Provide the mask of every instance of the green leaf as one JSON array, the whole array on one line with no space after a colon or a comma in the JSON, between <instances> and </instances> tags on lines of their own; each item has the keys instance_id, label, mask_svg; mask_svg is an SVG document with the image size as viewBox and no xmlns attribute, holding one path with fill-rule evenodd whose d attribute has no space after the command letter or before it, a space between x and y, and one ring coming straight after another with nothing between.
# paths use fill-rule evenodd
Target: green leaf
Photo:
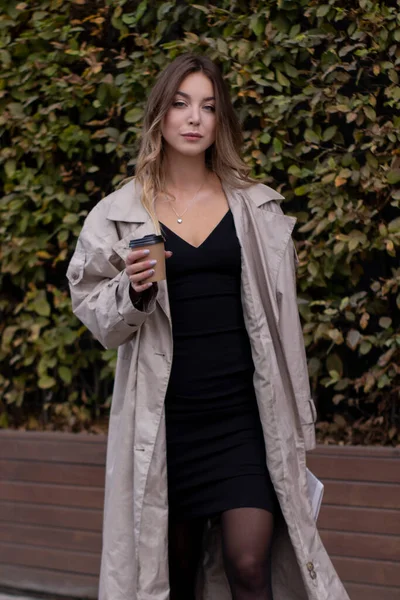
<instances>
[{"instance_id":1,"label":"green leaf","mask_svg":"<svg viewBox=\"0 0 400 600\"><path fill-rule=\"evenodd\" d=\"M251 17L250 22L250 26L256 36L260 35L264 32L265 28L265 22L264 17L260 16L254 13Z\"/></svg>"},{"instance_id":2,"label":"green leaf","mask_svg":"<svg viewBox=\"0 0 400 600\"><path fill-rule=\"evenodd\" d=\"M319 17L321 18L326 16L329 12L331 7L329 6L331 5L322 5L320 6L319 6L316 12L317 17Z\"/></svg>"},{"instance_id":3,"label":"green leaf","mask_svg":"<svg viewBox=\"0 0 400 600\"><path fill-rule=\"evenodd\" d=\"M286 87L290 87L290 83L289 79L281 72L282 71L276 70L276 74L277 80L279 84Z\"/></svg>"},{"instance_id":4,"label":"green leaf","mask_svg":"<svg viewBox=\"0 0 400 600\"><path fill-rule=\"evenodd\" d=\"M392 323L392 319L389 317L381 317L379 320L379 325L384 329L386 329L390 327Z\"/></svg>"},{"instance_id":5,"label":"green leaf","mask_svg":"<svg viewBox=\"0 0 400 600\"><path fill-rule=\"evenodd\" d=\"M72 372L70 368L66 366L61 366L58 368L58 372L60 377L63 381L64 383L69 384L71 383L72 379Z\"/></svg>"},{"instance_id":6,"label":"green leaf","mask_svg":"<svg viewBox=\"0 0 400 600\"><path fill-rule=\"evenodd\" d=\"M263 144L268 144L271 140L271 135L268 133L264 133L260 138L260 142Z\"/></svg>"},{"instance_id":7,"label":"green leaf","mask_svg":"<svg viewBox=\"0 0 400 600\"><path fill-rule=\"evenodd\" d=\"M400 180L400 169L394 169L390 171L389 171L386 177L389 184L397 184Z\"/></svg>"},{"instance_id":8,"label":"green leaf","mask_svg":"<svg viewBox=\"0 0 400 600\"><path fill-rule=\"evenodd\" d=\"M400 231L400 217L397 217L388 224L388 229L389 233L399 233Z\"/></svg>"},{"instance_id":9,"label":"green leaf","mask_svg":"<svg viewBox=\"0 0 400 600\"><path fill-rule=\"evenodd\" d=\"M372 344L368 341L364 340L361 342L360 349L359 347L360 354L365 355L369 353L372 348Z\"/></svg>"},{"instance_id":10,"label":"green leaf","mask_svg":"<svg viewBox=\"0 0 400 600\"><path fill-rule=\"evenodd\" d=\"M49 316L51 311L50 306L46 298L45 292L41 290L33 301L31 305L33 310L39 315L42 316Z\"/></svg>"},{"instance_id":11,"label":"green leaf","mask_svg":"<svg viewBox=\"0 0 400 600\"><path fill-rule=\"evenodd\" d=\"M142 119L143 115L143 109L141 108L133 108L127 112L124 117L125 121L129 123L135 123Z\"/></svg>"},{"instance_id":12,"label":"green leaf","mask_svg":"<svg viewBox=\"0 0 400 600\"><path fill-rule=\"evenodd\" d=\"M364 105L363 110L365 114L371 121L375 121L376 119L376 113L374 109L370 106L365 106Z\"/></svg>"},{"instance_id":13,"label":"green leaf","mask_svg":"<svg viewBox=\"0 0 400 600\"><path fill-rule=\"evenodd\" d=\"M343 363L340 357L337 353L332 353L334 354L329 355L326 361L326 366L329 373L331 372L335 372L338 374L338 378L344 377L343 376Z\"/></svg>"},{"instance_id":14,"label":"green leaf","mask_svg":"<svg viewBox=\"0 0 400 600\"><path fill-rule=\"evenodd\" d=\"M11 179L15 173L17 164L15 160L10 159L5 162L4 167L4 168L7 178Z\"/></svg>"},{"instance_id":15,"label":"green leaf","mask_svg":"<svg viewBox=\"0 0 400 600\"><path fill-rule=\"evenodd\" d=\"M306 141L310 143L319 144L320 140L320 139L317 133L311 129L306 129L305 132L304 137Z\"/></svg>"},{"instance_id":16,"label":"green leaf","mask_svg":"<svg viewBox=\"0 0 400 600\"><path fill-rule=\"evenodd\" d=\"M38 383L39 388L44 389L49 389L55 386L56 384L56 380L52 377L48 375L44 375L39 378Z\"/></svg>"},{"instance_id":17,"label":"green leaf","mask_svg":"<svg viewBox=\"0 0 400 600\"><path fill-rule=\"evenodd\" d=\"M330 126L332 127L328 127L324 132L322 138L324 142L331 140L335 135L337 131L337 126Z\"/></svg>"},{"instance_id":18,"label":"green leaf","mask_svg":"<svg viewBox=\"0 0 400 600\"><path fill-rule=\"evenodd\" d=\"M302 196L308 193L309 189L309 186L305 185L297 187L296 187L294 191L296 196Z\"/></svg>"},{"instance_id":19,"label":"green leaf","mask_svg":"<svg viewBox=\"0 0 400 600\"><path fill-rule=\"evenodd\" d=\"M301 169L296 165L291 165L288 170L288 174L291 175L298 177L301 176Z\"/></svg>"}]
</instances>

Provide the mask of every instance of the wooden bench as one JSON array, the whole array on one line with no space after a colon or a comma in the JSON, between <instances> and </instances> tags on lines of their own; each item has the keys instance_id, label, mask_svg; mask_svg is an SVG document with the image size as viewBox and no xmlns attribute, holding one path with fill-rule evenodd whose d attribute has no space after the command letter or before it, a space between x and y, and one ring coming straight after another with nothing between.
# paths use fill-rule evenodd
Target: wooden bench
<instances>
[{"instance_id":1,"label":"wooden bench","mask_svg":"<svg viewBox=\"0 0 400 600\"><path fill-rule=\"evenodd\" d=\"M347 589L351 600L398 600L400 596L400 448L320 446L309 455L308 466L325 484L325 493L318 524L322 538L335 566Z\"/></svg>"},{"instance_id":2,"label":"wooden bench","mask_svg":"<svg viewBox=\"0 0 400 600\"><path fill-rule=\"evenodd\" d=\"M25 432L0 430L0 586L79 598L96 598L100 563L106 437L81 434ZM352 600L399 600L400 594L400 449L361 447L320 446L309 455L308 466L325 484L325 496L318 523L325 544Z\"/></svg>"}]
</instances>

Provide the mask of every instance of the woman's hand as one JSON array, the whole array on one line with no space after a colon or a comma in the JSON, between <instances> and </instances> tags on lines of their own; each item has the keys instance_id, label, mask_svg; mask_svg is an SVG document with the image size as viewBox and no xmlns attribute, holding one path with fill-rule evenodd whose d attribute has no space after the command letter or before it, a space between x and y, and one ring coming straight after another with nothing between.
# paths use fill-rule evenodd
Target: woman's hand
<instances>
[{"instance_id":1,"label":"woman's hand","mask_svg":"<svg viewBox=\"0 0 400 600\"><path fill-rule=\"evenodd\" d=\"M135 293L139 295L149 289L154 283L145 281L154 274L154 267L157 262L148 259L146 260L149 254L149 250L132 250L128 255L126 261L126 272L129 278L132 287ZM165 251L165 257L166 259L172 256L172 252L168 251Z\"/></svg>"}]
</instances>

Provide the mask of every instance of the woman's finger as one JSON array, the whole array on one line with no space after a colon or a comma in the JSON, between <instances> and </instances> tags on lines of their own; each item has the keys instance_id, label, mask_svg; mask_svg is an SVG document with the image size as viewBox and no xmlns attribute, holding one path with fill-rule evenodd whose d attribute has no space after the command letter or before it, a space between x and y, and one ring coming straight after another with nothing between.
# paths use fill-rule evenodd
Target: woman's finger
<instances>
[{"instance_id":1,"label":"woman's finger","mask_svg":"<svg viewBox=\"0 0 400 600\"><path fill-rule=\"evenodd\" d=\"M128 255L126 259L126 265L130 265L148 256L150 252L150 251L146 249L144 250L131 250Z\"/></svg>"},{"instance_id":2,"label":"woman's finger","mask_svg":"<svg viewBox=\"0 0 400 600\"><path fill-rule=\"evenodd\" d=\"M129 276L134 274L143 272L149 269L153 269L156 264L156 260L150 260L148 261L140 262L136 262L126 266L126 271Z\"/></svg>"},{"instance_id":3,"label":"woman's finger","mask_svg":"<svg viewBox=\"0 0 400 600\"><path fill-rule=\"evenodd\" d=\"M141 285L135 284L131 284L135 292L139 294L142 293L151 287L152 287L153 283L152 282L148 282Z\"/></svg>"},{"instance_id":4,"label":"woman's finger","mask_svg":"<svg viewBox=\"0 0 400 600\"><path fill-rule=\"evenodd\" d=\"M145 271L144 271L130 275L128 274L131 283L136 284L140 284L145 282L145 280L153 276L155 271L153 270L155 269L150 269Z\"/></svg>"}]
</instances>

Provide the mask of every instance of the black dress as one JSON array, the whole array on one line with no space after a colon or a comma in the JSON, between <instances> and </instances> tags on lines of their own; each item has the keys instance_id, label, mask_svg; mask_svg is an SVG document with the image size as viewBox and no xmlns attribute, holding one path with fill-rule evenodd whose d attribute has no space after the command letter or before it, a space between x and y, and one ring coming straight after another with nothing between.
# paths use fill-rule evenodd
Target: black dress
<instances>
[{"instance_id":1,"label":"black dress","mask_svg":"<svg viewBox=\"0 0 400 600\"><path fill-rule=\"evenodd\" d=\"M215 515L229 509L241 507L257 507L273 512L276 500L273 488L266 465L265 448L253 384L254 369L249 341L244 322L240 291L241 281L241 253L232 215L229 210L206 240L197 248L186 242L163 224L162 228L166 241L166 249L173 251L173 256L167 260L167 275L174 344L172 369L165 403L166 415L168 485L170 516L183 519Z\"/></svg>"}]
</instances>

